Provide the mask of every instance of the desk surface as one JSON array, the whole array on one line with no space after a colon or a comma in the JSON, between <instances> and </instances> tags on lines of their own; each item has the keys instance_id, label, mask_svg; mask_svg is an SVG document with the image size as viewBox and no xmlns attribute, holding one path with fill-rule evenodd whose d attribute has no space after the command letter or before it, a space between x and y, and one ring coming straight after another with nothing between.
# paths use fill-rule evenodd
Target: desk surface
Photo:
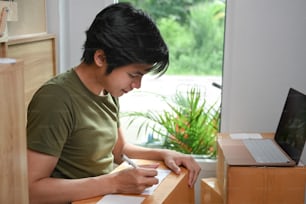
<instances>
[{"instance_id":1,"label":"desk surface","mask_svg":"<svg viewBox=\"0 0 306 204\"><path fill-rule=\"evenodd\" d=\"M174 203L185 204L190 204L194 203L194 189L188 187L188 171L182 167L181 175L177 175L172 172L163 180L155 190L152 195L146 195L143 204L154 204L159 203L170 204ZM91 198L73 202L72 204L95 204L104 196L99 196ZM137 164L141 164L156 163L156 161L141 160L137 160ZM124 168L126 168L126 164L119 165L114 171L118 171ZM160 161L160 167L158 168L164 169L167 167ZM142 197L145 195L141 195Z\"/></svg>"}]
</instances>

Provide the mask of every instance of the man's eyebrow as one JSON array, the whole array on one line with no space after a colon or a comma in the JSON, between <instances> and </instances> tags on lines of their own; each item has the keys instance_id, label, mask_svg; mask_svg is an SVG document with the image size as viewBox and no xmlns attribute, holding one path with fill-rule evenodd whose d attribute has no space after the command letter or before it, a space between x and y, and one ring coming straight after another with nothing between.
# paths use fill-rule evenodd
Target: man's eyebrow
<instances>
[{"instance_id":1,"label":"man's eyebrow","mask_svg":"<svg viewBox=\"0 0 306 204\"><path fill-rule=\"evenodd\" d=\"M139 71L135 71L137 72L133 72L133 74L142 76L146 74Z\"/></svg>"},{"instance_id":2,"label":"man's eyebrow","mask_svg":"<svg viewBox=\"0 0 306 204\"><path fill-rule=\"evenodd\" d=\"M146 73L148 73L152 71L153 69L153 67L148 67L150 68L145 69Z\"/></svg>"}]
</instances>

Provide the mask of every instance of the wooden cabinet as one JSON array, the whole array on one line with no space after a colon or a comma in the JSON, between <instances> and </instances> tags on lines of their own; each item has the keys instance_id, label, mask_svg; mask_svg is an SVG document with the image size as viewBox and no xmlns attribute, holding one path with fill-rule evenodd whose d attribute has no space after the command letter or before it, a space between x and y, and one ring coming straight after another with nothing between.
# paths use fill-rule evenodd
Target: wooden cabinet
<instances>
[{"instance_id":1,"label":"wooden cabinet","mask_svg":"<svg viewBox=\"0 0 306 204\"><path fill-rule=\"evenodd\" d=\"M202 195L202 204L207 203L219 204L223 203L228 204L267 204L265 203L274 204L289 203L300 204L304 204L306 181L306 168L302 166L292 167L273 167L231 166L226 163L226 159L227 155L223 155L222 146L219 145L218 154L217 178L202 179L202 187L201 191ZM271 137L271 135L263 135L267 137Z\"/></svg>"},{"instance_id":2,"label":"wooden cabinet","mask_svg":"<svg viewBox=\"0 0 306 204\"><path fill-rule=\"evenodd\" d=\"M17 63L11 64L0 64L0 93L1 97L0 104L0 159L1 163L0 168L0 203L21 204L28 204L28 186L27 173L26 150L25 112L24 107L24 92L23 61L17 61Z\"/></svg>"},{"instance_id":3,"label":"wooden cabinet","mask_svg":"<svg viewBox=\"0 0 306 204\"><path fill-rule=\"evenodd\" d=\"M25 95L25 107L27 107L29 102L36 91L42 84L51 78L56 74L56 47L55 36L51 34L38 34L40 35L23 36L12 38L6 43L5 52L5 57L15 58L24 60L24 79L25 83L24 87Z\"/></svg>"},{"instance_id":4,"label":"wooden cabinet","mask_svg":"<svg viewBox=\"0 0 306 204\"><path fill-rule=\"evenodd\" d=\"M1 95L0 106L0 203L19 204L28 204L28 198L27 162L26 153L26 108L35 91L46 81L56 74L56 48L55 35L47 34L46 27L46 4L45 0L14 0L18 5L18 17L17 21L8 22L7 26L8 32L8 36L0 41L0 58L8 58L21 59L13 64L0 64L0 93Z\"/></svg>"},{"instance_id":5,"label":"wooden cabinet","mask_svg":"<svg viewBox=\"0 0 306 204\"><path fill-rule=\"evenodd\" d=\"M0 57L5 57L21 59L24 61L24 80L25 84L24 88L25 94L25 108L27 106L34 93L41 85L52 77L57 73L56 48L56 36L52 34L47 34L46 21L46 0L17 0L13 1L19 6L17 10L18 16L17 20L7 22L7 27L8 35L7 40L0 42Z\"/></svg>"}]
</instances>

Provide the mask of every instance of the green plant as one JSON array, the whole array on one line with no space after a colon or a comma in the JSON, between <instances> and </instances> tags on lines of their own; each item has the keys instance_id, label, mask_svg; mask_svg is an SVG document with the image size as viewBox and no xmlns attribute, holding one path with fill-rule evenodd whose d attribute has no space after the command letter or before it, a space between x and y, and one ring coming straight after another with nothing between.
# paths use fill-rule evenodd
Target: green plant
<instances>
[{"instance_id":1,"label":"green plant","mask_svg":"<svg viewBox=\"0 0 306 204\"><path fill-rule=\"evenodd\" d=\"M162 146L165 148L170 149L189 154L200 155L205 155L208 157L215 157L216 153L216 136L219 130L220 112L219 104L215 103L211 105L208 103L200 89L192 87L185 91L177 91L173 98L167 98L159 95L164 103L166 104L166 108L161 111L156 111L150 110L146 112L136 111L124 114L131 119L128 125L129 126L136 121L142 119L138 130L138 134L143 130L146 132L150 131L162 138Z\"/></svg>"}]
</instances>

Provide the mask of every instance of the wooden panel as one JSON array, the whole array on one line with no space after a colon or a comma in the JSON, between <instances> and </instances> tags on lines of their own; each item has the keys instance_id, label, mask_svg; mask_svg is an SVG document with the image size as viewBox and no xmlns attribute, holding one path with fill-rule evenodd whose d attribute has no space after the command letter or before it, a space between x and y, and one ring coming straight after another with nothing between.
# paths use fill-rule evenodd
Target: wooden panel
<instances>
[{"instance_id":1,"label":"wooden panel","mask_svg":"<svg viewBox=\"0 0 306 204\"><path fill-rule=\"evenodd\" d=\"M19 61L15 64L0 64L0 94L1 96L0 105L0 159L1 163L0 168L0 203L23 204L28 204L28 193L26 151L25 115L24 107L23 76L23 63Z\"/></svg>"},{"instance_id":2,"label":"wooden panel","mask_svg":"<svg viewBox=\"0 0 306 204\"><path fill-rule=\"evenodd\" d=\"M18 9L18 21L14 22L8 22L8 35L9 37L29 34L40 33L46 33L46 5L45 0L15 0L16 3L17 1Z\"/></svg>"},{"instance_id":3,"label":"wooden panel","mask_svg":"<svg viewBox=\"0 0 306 204\"><path fill-rule=\"evenodd\" d=\"M193 204L195 199L194 198L194 189L188 187L188 173L186 169L182 168L182 173L179 175L172 173L168 175L166 180L164 180L151 196L148 196L143 203L144 204L153 204L157 203L170 204Z\"/></svg>"},{"instance_id":4,"label":"wooden panel","mask_svg":"<svg viewBox=\"0 0 306 204\"><path fill-rule=\"evenodd\" d=\"M55 37L52 35L44 35L27 38L20 38L12 39L8 42L7 57L23 59L24 61L24 69L25 91L25 101L26 107L36 90L45 82L51 78L56 74L55 45Z\"/></svg>"},{"instance_id":5,"label":"wooden panel","mask_svg":"<svg viewBox=\"0 0 306 204\"><path fill-rule=\"evenodd\" d=\"M306 178L306 169L302 167L264 167L260 168L254 167L229 167L228 170L227 198L227 203L232 204L246 203L251 204L280 203L304 203L304 198Z\"/></svg>"},{"instance_id":6,"label":"wooden panel","mask_svg":"<svg viewBox=\"0 0 306 204\"><path fill-rule=\"evenodd\" d=\"M205 178L201 180L201 204L222 204L223 202L220 189L216 178Z\"/></svg>"},{"instance_id":7,"label":"wooden panel","mask_svg":"<svg viewBox=\"0 0 306 204\"><path fill-rule=\"evenodd\" d=\"M264 204L266 199L264 194L265 182L265 177L264 172L260 168L252 167L247 168L245 167L229 167L227 170L228 174L227 177L228 181L225 189L227 196L225 200L230 204L242 204L246 203L251 204Z\"/></svg>"},{"instance_id":8,"label":"wooden panel","mask_svg":"<svg viewBox=\"0 0 306 204\"><path fill-rule=\"evenodd\" d=\"M292 168L268 168L266 172L267 174L267 181L265 185L265 196L266 198L265 203L279 203L277 204L286 203L305 204L305 199L306 171L306 167L294 167Z\"/></svg>"},{"instance_id":9,"label":"wooden panel","mask_svg":"<svg viewBox=\"0 0 306 204\"><path fill-rule=\"evenodd\" d=\"M223 189L225 185L226 181L226 175L224 175L226 172L224 170L225 161L223 152L221 148L220 149L219 141L217 144L217 159L218 157L217 164L216 176L217 178L217 184L220 189ZM221 196L224 197L225 197L225 191L222 190L221 192Z\"/></svg>"}]
</instances>

